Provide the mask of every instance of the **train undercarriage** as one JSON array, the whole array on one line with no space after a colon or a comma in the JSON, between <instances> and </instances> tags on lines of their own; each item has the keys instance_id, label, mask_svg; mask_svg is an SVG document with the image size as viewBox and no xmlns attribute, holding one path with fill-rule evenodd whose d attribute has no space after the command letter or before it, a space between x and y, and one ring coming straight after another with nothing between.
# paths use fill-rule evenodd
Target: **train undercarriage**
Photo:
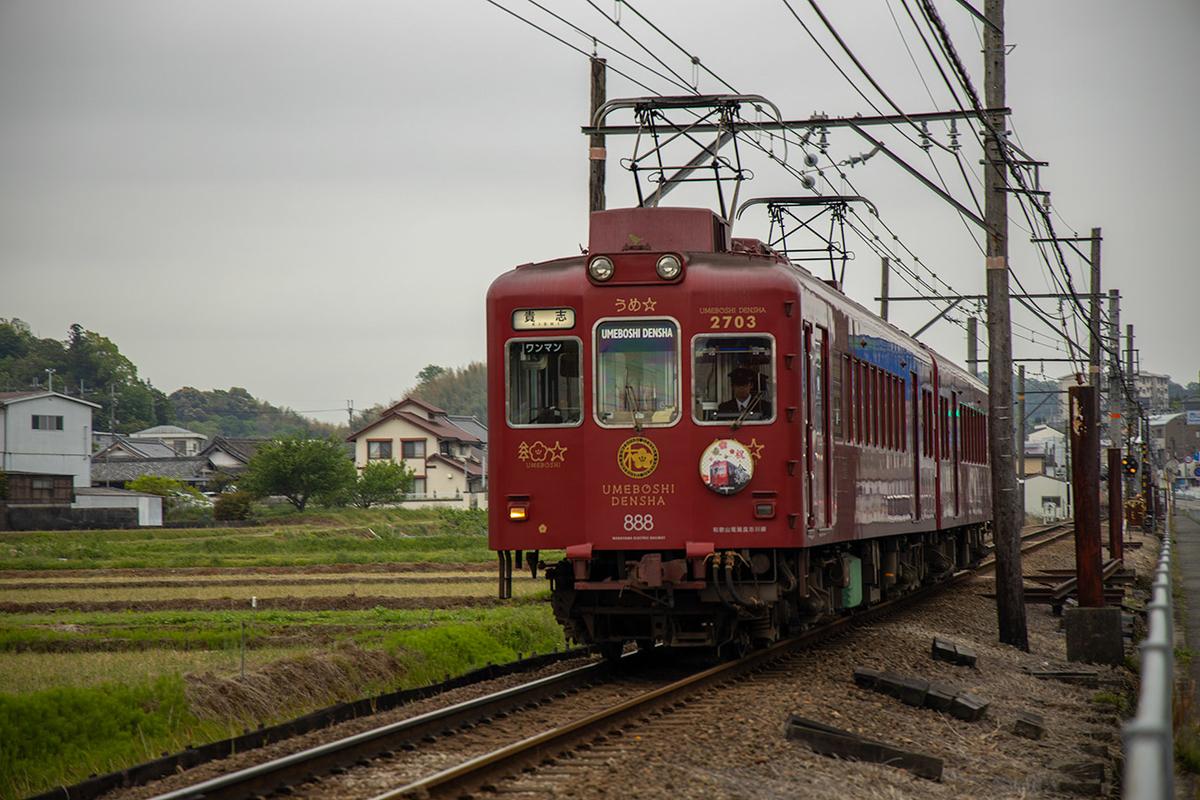
<instances>
[{"instance_id":1,"label":"train undercarriage","mask_svg":"<svg viewBox=\"0 0 1200 800\"><path fill-rule=\"evenodd\" d=\"M707 647L737 655L800 632L819 623L902 594L977 564L987 553L987 525L983 524L936 532L916 533L799 549L716 549L697 544L685 551L652 552L569 550L565 559L549 567L553 609L568 638L582 644L593 644L608 656L617 656L629 640L645 647L661 642L669 647Z\"/></svg>"}]
</instances>

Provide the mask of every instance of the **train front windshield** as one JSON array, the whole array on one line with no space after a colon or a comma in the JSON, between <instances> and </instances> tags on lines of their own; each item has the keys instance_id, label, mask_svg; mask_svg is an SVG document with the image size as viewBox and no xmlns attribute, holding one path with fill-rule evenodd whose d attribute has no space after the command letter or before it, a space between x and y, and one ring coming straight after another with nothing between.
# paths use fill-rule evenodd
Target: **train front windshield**
<instances>
[{"instance_id":1,"label":"train front windshield","mask_svg":"<svg viewBox=\"0 0 1200 800\"><path fill-rule=\"evenodd\" d=\"M510 426L576 426L582 423L582 404L581 349L579 339L572 337L560 339L513 340L508 343L508 413Z\"/></svg>"},{"instance_id":2,"label":"train front windshield","mask_svg":"<svg viewBox=\"0 0 1200 800\"><path fill-rule=\"evenodd\" d=\"M595 330L596 364L596 416L601 425L617 427L641 425L669 425L678 420L680 413L679 324L669 319L602 321Z\"/></svg>"}]
</instances>

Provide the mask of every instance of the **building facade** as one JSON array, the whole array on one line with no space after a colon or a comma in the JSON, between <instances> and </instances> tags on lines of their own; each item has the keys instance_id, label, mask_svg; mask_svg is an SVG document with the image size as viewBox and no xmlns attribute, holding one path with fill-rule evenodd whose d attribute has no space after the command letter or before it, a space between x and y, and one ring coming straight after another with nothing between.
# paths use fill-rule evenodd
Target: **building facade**
<instances>
[{"instance_id":1,"label":"building facade","mask_svg":"<svg viewBox=\"0 0 1200 800\"><path fill-rule=\"evenodd\" d=\"M49 391L0 393L0 471L71 475L76 487L88 487L91 480L90 462L92 450L92 414L99 406L94 403Z\"/></svg>"},{"instance_id":2,"label":"building facade","mask_svg":"<svg viewBox=\"0 0 1200 800\"><path fill-rule=\"evenodd\" d=\"M403 464L413 470L414 482L410 498L436 500L469 498L473 505L482 501L485 439L453 422L445 411L417 398L409 397L386 410L379 419L347 437L347 441L354 443L355 465L360 471L372 461L389 460ZM470 418L475 423L469 427L483 427L477 420Z\"/></svg>"}]
</instances>

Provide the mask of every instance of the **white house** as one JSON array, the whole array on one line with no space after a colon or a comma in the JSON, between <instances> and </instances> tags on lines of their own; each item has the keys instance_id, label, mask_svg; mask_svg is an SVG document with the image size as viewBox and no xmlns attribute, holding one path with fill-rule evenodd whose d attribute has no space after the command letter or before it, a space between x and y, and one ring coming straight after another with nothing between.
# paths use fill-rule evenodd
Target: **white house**
<instances>
[{"instance_id":1,"label":"white house","mask_svg":"<svg viewBox=\"0 0 1200 800\"><path fill-rule=\"evenodd\" d=\"M405 464L414 471L414 484L411 497L430 500L461 499L474 505L482 500L483 451L484 443L479 436L455 424L443 410L417 398L409 397L386 410L379 419L346 438L355 445L355 465L360 470L375 460L391 460ZM483 427L473 417L474 426Z\"/></svg>"},{"instance_id":2,"label":"white house","mask_svg":"<svg viewBox=\"0 0 1200 800\"><path fill-rule=\"evenodd\" d=\"M50 391L0 393L0 470L57 475L72 475L75 487L91 486L90 461L92 450L92 413L98 404Z\"/></svg>"},{"instance_id":3,"label":"white house","mask_svg":"<svg viewBox=\"0 0 1200 800\"><path fill-rule=\"evenodd\" d=\"M1038 453L1042 458L1042 465L1049 468L1040 471L1059 477L1066 477L1067 453L1067 441L1064 433L1046 425L1040 425L1026 436L1026 453Z\"/></svg>"},{"instance_id":4,"label":"white house","mask_svg":"<svg viewBox=\"0 0 1200 800\"><path fill-rule=\"evenodd\" d=\"M1046 475L1031 475L1026 477L1024 486L1025 512L1030 515L1048 520L1062 520L1072 515L1073 511L1069 485L1066 481Z\"/></svg>"},{"instance_id":5,"label":"white house","mask_svg":"<svg viewBox=\"0 0 1200 800\"><path fill-rule=\"evenodd\" d=\"M183 456L196 456L204 446L207 440L206 436L175 425L160 425L130 434L129 437L135 439L158 439L173 449L176 454Z\"/></svg>"}]
</instances>

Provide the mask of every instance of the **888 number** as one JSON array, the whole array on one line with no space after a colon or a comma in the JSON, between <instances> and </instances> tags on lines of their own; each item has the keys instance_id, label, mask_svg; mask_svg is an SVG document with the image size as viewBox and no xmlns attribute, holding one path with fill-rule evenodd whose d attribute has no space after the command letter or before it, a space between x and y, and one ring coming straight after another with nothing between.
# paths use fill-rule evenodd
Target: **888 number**
<instances>
[{"instance_id":1,"label":"888 number","mask_svg":"<svg viewBox=\"0 0 1200 800\"><path fill-rule=\"evenodd\" d=\"M654 522L653 515L649 514L632 514L624 516L624 529L627 531L652 531L654 527Z\"/></svg>"}]
</instances>

